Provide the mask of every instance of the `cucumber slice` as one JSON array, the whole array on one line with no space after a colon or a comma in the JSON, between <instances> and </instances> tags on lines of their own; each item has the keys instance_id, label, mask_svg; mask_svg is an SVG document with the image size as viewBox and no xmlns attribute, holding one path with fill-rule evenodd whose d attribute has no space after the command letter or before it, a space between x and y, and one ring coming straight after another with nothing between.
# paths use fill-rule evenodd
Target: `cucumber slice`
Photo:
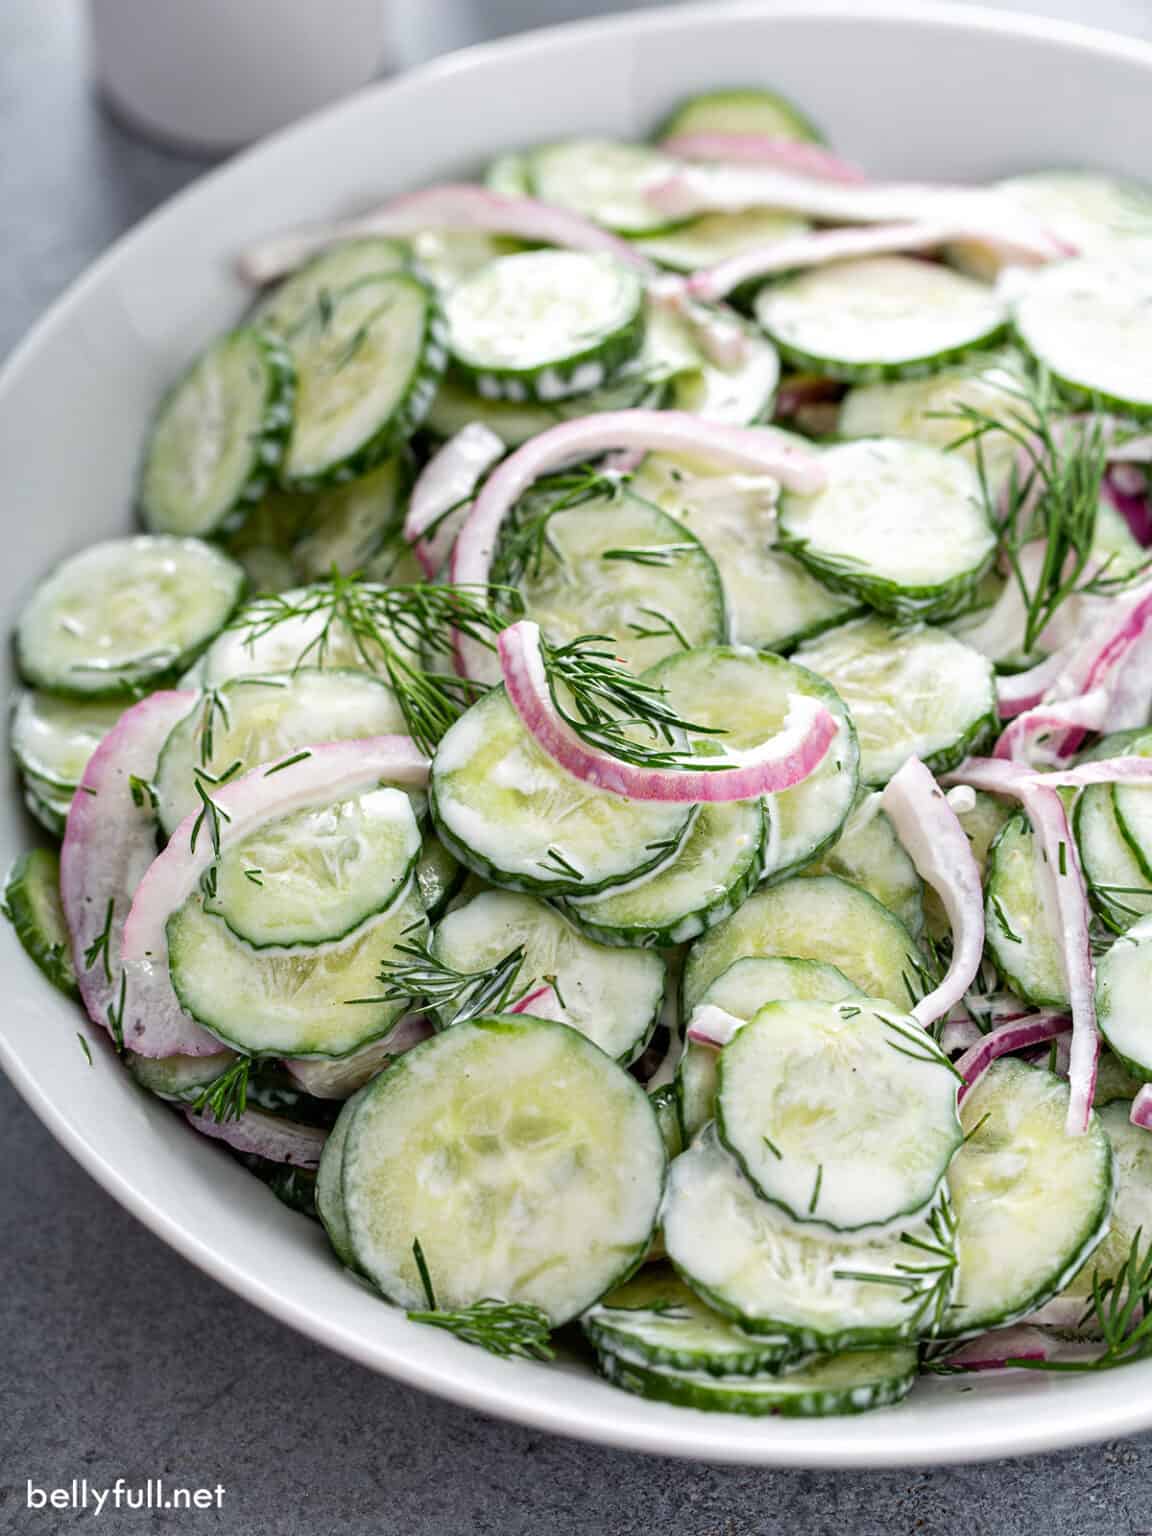
<instances>
[{"instance_id":1,"label":"cucumber slice","mask_svg":"<svg viewBox=\"0 0 1152 1536\"><path fill-rule=\"evenodd\" d=\"M67 819L73 796L71 791L61 791L32 777L25 778L24 806L40 826L56 839L62 839L66 829Z\"/></svg>"},{"instance_id":2,"label":"cucumber slice","mask_svg":"<svg viewBox=\"0 0 1152 1536\"><path fill-rule=\"evenodd\" d=\"M997 183L994 189L998 197L1060 237L1081 254L1094 259L1113 259L1135 262L1143 261L1152 249L1152 189L1144 182L1102 175L1095 171L1061 169L1023 174ZM1006 263L1001 253L972 241L949 245L947 258L961 269L987 281L994 281Z\"/></svg>"},{"instance_id":3,"label":"cucumber slice","mask_svg":"<svg viewBox=\"0 0 1152 1536\"><path fill-rule=\"evenodd\" d=\"M793 1220L838 1232L854 1232L924 1215L937 1199L948 1165L960 1141L956 1070L915 1019L865 999L858 1002L776 1002L767 1004L719 1054L716 1108L717 1133L758 1193L782 1208Z\"/></svg>"},{"instance_id":4,"label":"cucumber slice","mask_svg":"<svg viewBox=\"0 0 1152 1536\"><path fill-rule=\"evenodd\" d=\"M663 120L655 136L660 141L686 134L709 133L762 135L770 138L821 143L826 142L823 134L807 116L787 98L776 92L761 88L724 88L694 95L684 101Z\"/></svg>"},{"instance_id":5,"label":"cucumber slice","mask_svg":"<svg viewBox=\"0 0 1152 1536\"><path fill-rule=\"evenodd\" d=\"M596 1350L623 1360L681 1371L702 1372L714 1377L753 1376L774 1370L796 1358L795 1343L785 1335L752 1337L700 1301L667 1263L645 1266L636 1276L608 1294L581 1318L581 1326Z\"/></svg>"},{"instance_id":6,"label":"cucumber slice","mask_svg":"<svg viewBox=\"0 0 1152 1536\"><path fill-rule=\"evenodd\" d=\"M667 1155L669 1159L679 1155L683 1147L678 1109L674 1084L666 1081L659 1088L649 1091L649 1099L658 1122Z\"/></svg>"},{"instance_id":7,"label":"cucumber slice","mask_svg":"<svg viewBox=\"0 0 1152 1536\"><path fill-rule=\"evenodd\" d=\"M407 887L420 851L420 833L408 794L397 788L379 788L343 800L304 808L270 821L225 849L211 868L210 889L205 892L204 909L224 921L232 933L254 948L310 946L342 940L370 917L384 913Z\"/></svg>"},{"instance_id":8,"label":"cucumber slice","mask_svg":"<svg viewBox=\"0 0 1152 1536\"><path fill-rule=\"evenodd\" d=\"M600 390L570 400L545 403L485 400L452 376L442 380L425 424L438 437L449 439L473 421L482 423L495 433L510 448L518 447L533 437L566 420L585 415L658 404L662 389L640 373L622 378Z\"/></svg>"},{"instance_id":9,"label":"cucumber slice","mask_svg":"<svg viewBox=\"0 0 1152 1536\"><path fill-rule=\"evenodd\" d=\"M360 281L313 308L289 337L298 382L295 417L280 477L293 490L309 490L357 479L391 456L424 420L446 363L444 329L433 290L410 273L393 273Z\"/></svg>"},{"instance_id":10,"label":"cucumber slice","mask_svg":"<svg viewBox=\"0 0 1152 1536\"><path fill-rule=\"evenodd\" d=\"M1152 417L1152 373L1146 361L1152 348L1152 268L1146 270L1117 261L1109 263L1080 260L1055 264L1036 273L1016 303L1014 321L1018 339L1072 398L1142 419Z\"/></svg>"},{"instance_id":11,"label":"cucumber slice","mask_svg":"<svg viewBox=\"0 0 1152 1536\"><path fill-rule=\"evenodd\" d=\"M1112 784L1090 785L1079 794L1074 811L1073 826L1088 893L1095 912L1106 926L1116 933L1122 933L1138 920L1152 914L1152 884L1124 833L1116 814Z\"/></svg>"},{"instance_id":12,"label":"cucumber slice","mask_svg":"<svg viewBox=\"0 0 1152 1536\"><path fill-rule=\"evenodd\" d=\"M517 982L518 990L553 979L561 1020L597 1044L606 1054L627 1064L641 1055L661 1014L666 984L666 967L663 959L650 951L609 948L589 941L547 905L528 896L488 890L445 916L436 929L433 948L440 960L463 972L481 972L495 965L511 951L522 945L525 954ZM442 1025L452 1025L452 1010L441 1011Z\"/></svg>"},{"instance_id":13,"label":"cucumber slice","mask_svg":"<svg viewBox=\"0 0 1152 1536\"><path fill-rule=\"evenodd\" d=\"M921 443L875 438L830 448L822 456L828 484L813 496L783 495L780 506L780 543L823 580L899 620L942 619L971 607L977 587L994 555L997 541L983 503L980 476L964 458Z\"/></svg>"},{"instance_id":14,"label":"cucumber slice","mask_svg":"<svg viewBox=\"0 0 1152 1536\"><path fill-rule=\"evenodd\" d=\"M123 1052L122 1059L134 1079L148 1091L165 1100L188 1104L195 1102L203 1091L239 1059L234 1051L221 1049L218 1053L197 1057L183 1055L161 1058L147 1058L129 1050Z\"/></svg>"},{"instance_id":15,"label":"cucumber slice","mask_svg":"<svg viewBox=\"0 0 1152 1536\"><path fill-rule=\"evenodd\" d=\"M563 1024L507 1015L464 1023L414 1048L369 1086L351 1122L343 1157L343 1197L351 1242L361 1268L388 1298L411 1309L428 1305L412 1250L419 1241L439 1306L452 1309L491 1297L538 1306L556 1326L578 1316L635 1268L648 1248L664 1184L665 1154L655 1116L641 1086L588 1040Z\"/></svg>"},{"instance_id":16,"label":"cucumber slice","mask_svg":"<svg viewBox=\"0 0 1152 1536\"><path fill-rule=\"evenodd\" d=\"M777 484L767 479L720 474L706 465L654 453L646 458L631 481L633 493L653 502L696 534L715 563L723 586L730 643L781 653L860 611L854 599L829 589L791 556L775 548Z\"/></svg>"},{"instance_id":17,"label":"cucumber slice","mask_svg":"<svg viewBox=\"0 0 1152 1536\"><path fill-rule=\"evenodd\" d=\"M925 887L887 817L880 807L878 794L865 792L861 795L849 816L839 837L818 862L799 872L804 875L834 875L860 886L896 915L915 938L919 938L924 926L924 905Z\"/></svg>"},{"instance_id":18,"label":"cucumber slice","mask_svg":"<svg viewBox=\"0 0 1152 1536\"><path fill-rule=\"evenodd\" d=\"M351 1097L341 1111L324 1145L316 1176L316 1210L334 1251L344 1266L354 1271L359 1270L344 1209L343 1192L343 1169L344 1153L353 1119L367 1092L367 1085Z\"/></svg>"},{"instance_id":19,"label":"cucumber slice","mask_svg":"<svg viewBox=\"0 0 1152 1536\"><path fill-rule=\"evenodd\" d=\"M1040 856L1030 824L1023 815L1014 815L1005 825L991 846L986 882L986 945L1008 988L1037 1007L1068 1008L1068 996L1059 939L1041 895L1038 867Z\"/></svg>"},{"instance_id":20,"label":"cucumber slice","mask_svg":"<svg viewBox=\"0 0 1152 1536\"><path fill-rule=\"evenodd\" d=\"M780 374L780 360L775 348L758 331L745 325L733 311L723 311L725 320L745 331L744 359L731 368L720 367L705 356L685 318L666 307L650 305L645 345L637 368L652 383L667 386L670 406L719 424L757 425L771 416Z\"/></svg>"},{"instance_id":21,"label":"cucumber slice","mask_svg":"<svg viewBox=\"0 0 1152 1536\"><path fill-rule=\"evenodd\" d=\"M431 804L438 835L450 852L463 864L494 883L516 890L556 895L591 894L628 881L663 864L679 850L696 816L696 808L652 802L630 801L574 779L543 752L525 730L501 687L493 688L450 729L440 743L431 769Z\"/></svg>"},{"instance_id":22,"label":"cucumber slice","mask_svg":"<svg viewBox=\"0 0 1152 1536\"><path fill-rule=\"evenodd\" d=\"M721 641L725 631L723 591L715 565L695 536L652 504L615 485L605 492L597 486L583 499L574 492L547 488L542 496L529 496L506 525L493 570L493 580L518 584L523 595L525 616L535 620L549 640L560 644L591 633L613 637L624 660L637 672L680 650Z\"/></svg>"},{"instance_id":23,"label":"cucumber slice","mask_svg":"<svg viewBox=\"0 0 1152 1536\"><path fill-rule=\"evenodd\" d=\"M701 806L698 817L673 862L638 880L595 897L567 899L564 912L585 935L607 945L633 947L669 947L689 941L731 915L749 895L761 878L769 818L763 801Z\"/></svg>"},{"instance_id":24,"label":"cucumber slice","mask_svg":"<svg viewBox=\"0 0 1152 1536\"><path fill-rule=\"evenodd\" d=\"M28 691L20 695L12 720L11 741L13 752L22 770L34 776L40 783L58 790L73 792L80 782L89 758L119 719L122 709L119 702L91 701L63 698L37 691Z\"/></svg>"},{"instance_id":25,"label":"cucumber slice","mask_svg":"<svg viewBox=\"0 0 1152 1536\"><path fill-rule=\"evenodd\" d=\"M531 188L528 158L524 153L513 151L497 157L487 165L484 175L484 186L504 196L531 196Z\"/></svg>"},{"instance_id":26,"label":"cucumber slice","mask_svg":"<svg viewBox=\"0 0 1152 1536\"><path fill-rule=\"evenodd\" d=\"M1123 1102L1125 1115L1129 1112L1132 1101L1142 1085L1140 1079L1133 1077L1111 1051L1103 1049L1099 1058L1093 1104L1098 1109L1119 1102Z\"/></svg>"},{"instance_id":27,"label":"cucumber slice","mask_svg":"<svg viewBox=\"0 0 1152 1536\"><path fill-rule=\"evenodd\" d=\"M484 398L549 401L585 394L606 384L639 352L644 339L646 306L643 286L634 272L611 256L579 251L541 250L500 258L456 286L445 303L450 347L455 365Z\"/></svg>"},{"instance_id":28,"label":"cucumber slice","mask_svg":"<svg viewBox=\"0 0 1152 1536\"><path fill-rule=\"evenodd\" d=\"M78 995L69 934L60 898L60 861L55 851L35 849L20 856L9 873L3 895L3 911L11 923L24 950L50 982L66 995Z\"/></svg>"},{"instance_id":29,"label":"cucumber slice","mask_svg":"<svg viewBox=\"0 0 1152 1536\"><path fill-rule=\"evenodd\" d=\"M779 1208L760 1198L710 1127L671 1165L663 1217L665 1244L673 1265L702 1299L749 1333L791 1337L798 1351L827 1351L893 1344L932 1332L950 1294L954 1256L949 1238L946 1210L938 1214L934 1227L921 1224L870 1242L857 1238L837 1238L793 1225ZM908 1245L905 1236L924 1242L933 1252Z\"/></svg>"},{"instance_id":30,"label":"cucumber slice","mask_svg":"<svg viewBox=\"0 0 1152 1536\"><path fill-rule=\"evenodd\" d=\"M1147 885L1152 879L1152 797L1137 784L1118 783L1110 786L1112 805L1116 823L1141 873L1140 885ZM1136 755L1146 757L1152 755L1152 734L1143 734L1125 748L1125 755Z\"/></svg>"},{"instance_id":31,"label":"cucumber slice","mask_svg":"<svg viewBox=\"0 0 1152 1536\"><path fill-rule=\"evenodd\" d=\"M775 879L817 857L839 834L857 792L857 752L850 719L839 697L808 670L774 655L727 647L712 647L683 652L669 658L649 674L666 688L668 701L686 720L725 731L724 746L740 751L765 741L781 728L791 694L818 698L839 722L838 732L824 760L810 777L793 788L769 797L769 838L765 862L765 871Z\"/></svg>"},{"instance_id":32,"label":"cucumber slice","mask_svg":"<svg viewBox=\"0 0 1152 1536\"><path fill-rule=\"evenodd\" d=\"M416 268L420 275L430 282L442 298L450 293L457 284L500 257L516 253L523 247L519 241L480 230L436 228L421 231L410 240Z\"/></svg>"},{"instance_id":33,"label":"cucumber slice","mask_svg":"<svg viewBox=\"0 0 1152 1536\"><path fill-rule=\"evenodd\" d=\"M317 308L345 289L366 279L405 270L411 262L411 251L403 242L374 235L343 242L311 260L259 301L252 313L249 323L287 337Z\"/></svg>"},{"instance_id":34,"label":"cucumber slice","mask_svg":"<svg viewBox=\"0 0 1152 1536\"><path fill-rule=\"evenodd\" d=\"M1114 1163L1115 1193L1107 1235L1060 1294L1060 1301L1081 1302L1087 1312L1092 1301L1094 1280L1103 1285L1118 1279L1127 1263L1134 1243L1141 1238L1141 1251L1146 1245L1145 1234L1152 1234L1152 1137L1143 1128L1132 1125L1129 1119L1130 1101L1122 1100L1098 1109L1098 1120L1112 1148Z\"/></svg>"},{"instance_id":35,"label":"cucumber slice","mask_svg":"<svg viewBox=\"0 0 1152 1536\"><path fill-rule=\"evenodd\" d=\"M920 996L926 965L911 935L898 919L865 891L836 877L827 875L813 878L798 877L770 887L751 897L734 916L698 940L689 951L682 982L685 1015L698 1005L713 981L738 959L780 957L812 960L833 966L870 997L881 998L901 1008Z\"/></svg>"},{"instance_id":36,"label":"cucumber slice","mask_svg":"<svg viewBox=\"0 0 1152 1536\"><path fill-rule=\"evenodd\" d=\"M161 751L155 777L157 811L164 834L169 837L184 817L202 805L196 787L199 778L210 782L236 763L235 777L263 763L274 764L313 744L404 731L403 719L390 688L364 672L303 670L279 676L235 679L206 694L173 730Z\"/></svg>"},{"instance_id":37,"label":"cucumber slice","mask_svg":"<svg viewBox=\"0 0 1152 1536\"><path fill-rule=\"evenodd\" d=\"M957 813L968 840L983 883L992 844L1013 813L1011 807L993 796L982 791L974 791L975 803L971 811L958 810ZM929 935L935 942L947 938L951 932L951 924L935 889L929 886L924 888L924 910Z\"/></svg>"},{"instance_id":38,"label":"cucumber slice","mask_svg":"<svg viewBox=\"0 0 1152 1536\"><path fill-rule=\"evenodd\" d=\"M674 174L679 163L646 146L601 139L588 138L561 142L532 150L527 159L533 194L541 201L569 209L622 235L637 236L673 227L677 222L658 212L645 195L646 184Z\"/></svg>"},{"instance_id":39,"label":"cucumber slice","mask_svg":"<svg viewBox=\"0 0 1152 1536\"><path fill-rule=\"evenodd\" d=\"M936 372L975 350L986 349L1001 339L1007 323L1006 302L992 289L941 266L899 255L841 262L812 270L762 289L754 305L757 320L788 361L801 370L851 382L920 376Z\"/></svg>"},{"instance_id":40,"label":"cucumber slice","mask_svg":"<svg viewBox=\"0 0 1152 1536\"><path fill-rule=\"evenodd\" d=\"M834 966L813 961L784 958L761 958L736 960L707 986L700 999L699 1006L713 1006L746 1023L770 1003L797 1000L838 1002L866 995ZM714 1117L719 1051L687 1040L676 1074L677 1099L684 1141L690 1141Z\"/></svg>"},{"instance_id":41,"label":"cucumber slice","mask_svg":"<svg viewBox=\"0 0 1152 1536\"><path fill-rule=\"evenodd\" d=\"M271 335L243 328L214 343L190 368L163 401L150 431L140 476L139 499L142 520L154 533L204 536L238 524L263 495L282 463L292 425L295 382L292 360L281 342Z\"/></svg>"},{"instance_id":42,"label":"cucumber slice","mask_svg":"<svg viewBox=\"0 0 1152 1536\"><path fill-rule=\"evenodd\" d=\"M761 1416L808 1418L860 1413L900 1402L914 1386L917 1375L917 1356L914 1348L845 1352L800 1365L782 1375L716 1377L705 1372L651 1367L614 1353L604 1352L598 1362L603 1375L613 1384L648 1399L706 1411Z\"/></svg>"},{"instance_id":43,"label":"cucumber slice","mask_svg":"<svg viewBox=\"0 0 1152 1536\"><path fill-rule=\"evenodd\" d=\"M387 1037L403 1010L403 1002L381 998L378 975L381 962L395 953L397 945L427 931L425 914L412 884L384 915L371 919L339 944L293 951L259 952L234 937L222 921L206 912L200 896L191 897L167 922L169 964L173 987L185 1011L225 1043L251 1055L281 1057L345 1057L373 1040Z\"/></svg>"},{"instance_id":44,"label":"cucumber slice","mask_svg":"<svg viewBox=\"0 0 1152 1536\"><path fill-rule=\"evenodd\" d=\"M430 920L435 922L464 883L465 870L432 833L425 833L414 871L414 878L423 904Z\"/></svg>"},{"instance_id":45,"label":"cucumber slice","mask_svg":"<svg viewBox=\"0 0 1152 1536\"><path fill-rule=\"evenodd\" d=\"M398 532L412 477L412 466L406 455L397 455L369 474L349 484L318 496L312 503L305 531L292 548L292 560L298 575L308 582L329 579L334 569L350 576L362 571L383 548L391 535Z\"/></svg>"},{"instance_id":46,"label":"cucumber slice","mask_svg":"<svg viewBox=\"0 0 1152 1536\"><path fill-rule=\"evenodd\" d=\"M979 439L960 444L970 428L960 413L966 406L1011 426L1019 404L1020 376L1011 356L1001 362L947 371L928 378L857 385L848 391L840 405L838 436L850 440L881 437L907 439L954 452L977 468L982 459L990 489L997 490L1007 482L1017 455L1017 443L1008 432L986 432Z\"/></svg>"},{"instance_id":47,"label":"cucumber slice","mask_svg":"<svg viewBox=\"0 0 1152 1536\"><path fill-rule=\"evenodd\" d=\"M993 668L988 659L943 630L924 625L901 628L885 619L871 617L849 622L800 647L795 659L829 681L849 708L859 741L861 774L866 783L882 787L912 754L918 755L937 774L950 770L996 732L998 719Z\"/></svg>"},{"instance_id":48,"label":"cucumber slice","mask_svg":"<svg viewBox=\"0 0 1152 1536\"><path fill-rule=\"evenodd\" d=\"M242 593L244 574L233 561L200 540L146 535L97 543L63 562L36 590L18 618L17 645L20 670L27 683L65 695L93 697L144 691L187 667L229 619Z\"/></svg>"},{"instance_id":49,"label":"cucumber slice","mask_svg":"<svg viewBox=\"0 0 1152 1536\"><path fill-rule=\"evenodd\" d=\"M653 261L674 271L690 273L715 265L748 249L765 247L789 237L804 233L809 227L807 221L795 215L768 210L759 209L736 213L716 213L703 215L677 229L636 238L633 243Z\"/></svg>"},{"instance_id":50,"label":"cucumber slice","mask_svg":"<svg viewBox=\"0 0 1152 1536\"><path fill-rule=\"evenodd\" d=\"M1144 917L1131 926L1098 961L1096 987L1099 1026L1106 1042L1129 1072L1144 1081L1152 1081L1152 1017L1148 1011L1149 986L1152 981L1152 918Z\"/></svg>"},{"instance_id":51,"label":"cucumber slice","mask_svg":"<svg viewBox=\"0 0 1152 1536\"><path fill-rule=\"evenodd\" d=\"M1046 1071L1004 1057L989 1068L966 1097L960 1115L966 1138L949 1171L949 1183L957 1222L959 1259L954 1300L947 1314L946 1333L951 1336L972 1335L1010 1323L1038 1308L1063 1288L1107 1232L1113 1193L1113 1158L1108 1139L1094 1114L1085 1135L1071 1137L1065 1132L1069 1095L1067 1082Z\"/></svg>"}]
</instances>

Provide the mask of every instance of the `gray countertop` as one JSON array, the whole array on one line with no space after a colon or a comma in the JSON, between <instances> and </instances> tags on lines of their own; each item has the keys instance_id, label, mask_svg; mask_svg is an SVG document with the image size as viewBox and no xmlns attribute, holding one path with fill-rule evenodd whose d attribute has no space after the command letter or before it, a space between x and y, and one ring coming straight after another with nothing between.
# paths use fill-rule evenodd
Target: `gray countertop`
<instances>
[{"instance_id":1,"label":"gray countertop","mask_svg":"<svg viewBox=\"0 0 1152 1536\"><path fill-rule=\"evenodd\" d=\"M428 1536L674 1532L689 1536L805 1536L833 1532L864 1536L1003 1536L1044 1531L1046 1536L1137 1536L1152 1529L1152 1439L1141 1438L1047 1459L933 1472L847 1475L751 1471L654 1460L567 1442L477 1416L378 1377L299 1338L207 1279L132 1220L68 1158L4 1082L0 1084L0 1533L64 1532L88 1515L27 1511L25 1488L146 1481L226 1489L222 1509L192 1514L104 1514L99 1527L112 1532L206 1530L272 1536L344 1532ZM50 300L120 232L199 173L205 163L152 148L126 135L96 109L86 88L82 36L74 0L0 0L0 353L5 352ZM398 38L410 56L490 30L613 7L588 0L477 0L410 0ZM1029 7L1152 34L1150 0L1051 0Z\"/></svg>"}]
</instances>

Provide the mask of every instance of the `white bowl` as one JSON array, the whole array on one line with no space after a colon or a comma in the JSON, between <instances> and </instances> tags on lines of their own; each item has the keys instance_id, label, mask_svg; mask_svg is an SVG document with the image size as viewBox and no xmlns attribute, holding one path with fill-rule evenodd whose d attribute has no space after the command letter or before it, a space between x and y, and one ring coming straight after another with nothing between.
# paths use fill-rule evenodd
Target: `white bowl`
<instances>
[{"instance_id":1,"label":"white bowl","mask_svg":"<svg viewBox=\"0 0 1152 1536\"><path fill-rule=\"evenodd\" d=\"M0 377L0 463L11 536L0 570L0 603L10 620L40 575L62 554L129 527L132 481L143 428L160 393L192 352L239 313L246 298L231 274L231 254L247 239L477 164L479 157L528 141L585 132L641 136L683 94L726 83L767 82L798 98L844 151L878 174L976 179L1061 163L1144 173L1152 115L1152 47L1065 25L892 0L788 0L769 9L750 4L665 10L559 29L473 50L367 92L279 136L198 184L121 241L43 320ZM151 1228L208 1272L287 1324L367 1365L459 1402L542 1428L645 1451L769 1465L868 1467L1000 1457L1133 1432L1152 1425L1152 1363L1098 1376L924 1380L901 1407L857 1418L804 1421L749 1420L649 1404L606 1385L580 1367L500 1362L437 1331L411 1324L338 1269L318 1228L280 1206L254 1178L139 1092L106 1049L89 1065L75 1036L80 1019L35 971L4 924L0 956L7 1005L0 1016L0 1062L43 1122L104 1187ZM28 837L14 784L0 806L0 857L6 864Z\"/></svg>"}]
</instances>

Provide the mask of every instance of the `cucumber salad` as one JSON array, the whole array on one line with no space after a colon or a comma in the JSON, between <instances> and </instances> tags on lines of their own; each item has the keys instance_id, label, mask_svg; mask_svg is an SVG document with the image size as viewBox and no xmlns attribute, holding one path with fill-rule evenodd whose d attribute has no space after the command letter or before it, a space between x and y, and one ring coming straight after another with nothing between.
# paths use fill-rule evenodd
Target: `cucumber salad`
<instances>
[{"instance_id":1,"label":"cucumber salad","mask_svg":"<svg viewBox=\"0 0 1152 1536\"><path fill-rule=\"evenodd\" d=\"M687 1409L758 1415L849 1414L897 1402L922 1375L997 1369L1101 1370L1152 1354L1152 188L1094 171L1039 170L988 187L886 183L839 157L801 110L768 89L719 89L681 104L644 144L589 138L509 150L476 180L417 189L350 220L275 234L236 255L249 305L173 382L142 436L134 531L79 551L42 577L14 626L20 678L10 735L28 809L50 838L10 871L4 906L27 953L87 1014L83 1051L113 1050L138 1083L324 1227L336 1262L413 1320L508 1358L583 1352L620 1389Z\"/></svg>"}]
</instances>

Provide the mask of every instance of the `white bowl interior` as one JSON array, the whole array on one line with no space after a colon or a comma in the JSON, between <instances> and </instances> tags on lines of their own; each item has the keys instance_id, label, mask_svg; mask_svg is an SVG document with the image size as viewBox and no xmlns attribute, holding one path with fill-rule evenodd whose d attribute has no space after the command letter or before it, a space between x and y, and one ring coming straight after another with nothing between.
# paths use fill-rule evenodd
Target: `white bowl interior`
<instances>
[{"instance_id":1,"label":"white bowl interior","mask_svg":"<svg viewBox=\"0 0 1152 1536\"><path fill-rule=\"evenodd\" d=\"M766 81L795 96L851 158L886 176L979 179L1047 165L1090 165L1138 175L1146 171L1152 48L1072 28L954 7L820 0L816 3L675 9L566 28L472 51L366 93L278 137L192 188L112 250L39 326L0 379L0 458L11 537L0 571L0 606L10 618L41 574L64 553L129 528L131 488L142 431L161 391L197 346L240 314L246 296L229 271L232 252L252 236L370 204L375 197L476 165L477 158L526 141L585 132L642 136L679 96L711 86ZM925 1381L902 1407L852 1420L760 1421L667 1408L629 1397L576 1368L500 1362L437 1331L415 1327L338 1269L318 1229L279 1205L251 1176L139 1092L105 1049L89 1067L75 1036L81 1020L36 974L5 924L0 947L8 1004L0 1020L0 1061L44 1122L105 1187L167 1240L222 1281L293 1326L369 1365L456 1400L546 1428L643 1450L765 1464L872 1466L1003 1456L1136 1429L1152 1423L1152 1363L1107 1376ZM12 784L0 807L0 855L7 864L30 836Z\"/></svg>"}]
</instances>

